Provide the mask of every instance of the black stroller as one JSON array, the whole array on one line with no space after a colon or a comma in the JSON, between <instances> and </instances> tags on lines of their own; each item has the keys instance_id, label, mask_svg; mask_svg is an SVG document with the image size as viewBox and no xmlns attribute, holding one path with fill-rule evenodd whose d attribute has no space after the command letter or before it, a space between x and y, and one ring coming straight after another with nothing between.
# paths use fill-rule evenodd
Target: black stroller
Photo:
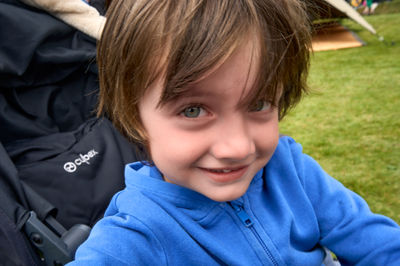
<instances>
[{"instance_id":1,"label":"black stroller","mask_svg":"<svg viewBox=\"0 0 400 266\"><path fill-rule=\"evenodd\" d=\"M16 0L0 0L0 261L0 265L63 265L72 259L76 249L87 237L91 226L101 217L112 195L124 187L123 174L125 163L135 161L135 149L124 137L120 135L105 117L97 118L94 111L96 105L98 85L97 68L95 60L96 40L42 10L24 4Z\"/></svg>"}]
</instances>

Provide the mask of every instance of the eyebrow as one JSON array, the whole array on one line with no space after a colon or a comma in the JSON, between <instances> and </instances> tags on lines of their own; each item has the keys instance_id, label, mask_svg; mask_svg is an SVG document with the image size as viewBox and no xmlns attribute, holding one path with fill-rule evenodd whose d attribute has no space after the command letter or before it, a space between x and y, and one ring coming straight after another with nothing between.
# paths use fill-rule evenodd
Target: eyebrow
<instances>
[{"instance_id":1,"label":"eyebrow","mask_svg":"<svg viewBox=\"0 0 400 266\"><path fill-rule=\"evenodd\" d=\"M215 93L219 90L211 89L204 88L204 87L197 83L193 83L186 86L181 93L177 94L177 98L186 97L203 97L211 95L216 95L220 93Z\"/></svg>"},{"instance_id":2,"label":"eyebrow","mask_svg":"<svg viewBox=\"0 0 400 266\"><path fill-rule=\"evenodd\" d=\"M198 99L201 100L202 98L209 97L213 97L211 100L219 96L224 97L229 97L229 93L219 93L218 90L213 90L212 88L206 91L198 84L193 83L193 84L188 85L185 90L172 99L171 98L171 102L186 99L190 99L188 100L194 99L195 102L197 98ZM246 108L250 105L255 101L252 97L244 94L244 90L243 88L242 93L242 94L239 101L236 105L240 108ZM255 89L256 91L257 89L256 88L252 88L250 89L253 93Z\"/></svg>"}]
</instances>

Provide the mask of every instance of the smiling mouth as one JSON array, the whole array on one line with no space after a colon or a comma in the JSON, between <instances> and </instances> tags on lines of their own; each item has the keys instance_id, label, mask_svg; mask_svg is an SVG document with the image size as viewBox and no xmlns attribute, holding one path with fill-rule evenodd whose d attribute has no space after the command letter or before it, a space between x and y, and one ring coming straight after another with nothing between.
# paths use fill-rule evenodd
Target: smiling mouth
<instances>
[{"instance_id":1,"label":"smiling mouth","mask_svg":"<svg viewBox=\"0 0 400 266\"><path fill-rule=\"evenodd\" d=\"M241 168L229 169L203 169L205 170L216 173L228 173L239 170L240 169L245 167L239 167Z\"/></svg>"},{"instance_id":2,"label":"smiling mouth","mask_svg":"<svg viewBox=\"0 0 400 266\"><path fill-rule=\"evenodd\" d=\"M242 166L233 168L222 168L218 169L206 168L200 168L201 170L215 182L220 183L226 183L233 182L241 178L246 172L248 168L247 164L246 166Z\"/></svg>"}]
</instances>

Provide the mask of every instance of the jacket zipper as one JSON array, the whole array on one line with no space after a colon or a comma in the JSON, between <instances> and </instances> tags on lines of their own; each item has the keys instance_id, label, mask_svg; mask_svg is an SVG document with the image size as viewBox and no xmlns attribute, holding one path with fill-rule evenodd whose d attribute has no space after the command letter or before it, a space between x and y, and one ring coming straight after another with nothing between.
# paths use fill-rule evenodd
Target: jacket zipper
<instances>
[{"instance_id":1,"label":"jacket zipper","mask_svg":"<svg viewBox=\"0 0 400 266\"><path fill-rule=\"evenodd\" d=\"M251 231L256 238L266 254L273 264L274 265L278 265L278 264L272 255L266 244L264 242L259 234L256 230L253 225L253 222L250 217L246 212L243 207L240 206L231 202L229 202L229 204L233 209L238 217L247 229L248 227L250 231Z\"/></svg>"}]
</instances>

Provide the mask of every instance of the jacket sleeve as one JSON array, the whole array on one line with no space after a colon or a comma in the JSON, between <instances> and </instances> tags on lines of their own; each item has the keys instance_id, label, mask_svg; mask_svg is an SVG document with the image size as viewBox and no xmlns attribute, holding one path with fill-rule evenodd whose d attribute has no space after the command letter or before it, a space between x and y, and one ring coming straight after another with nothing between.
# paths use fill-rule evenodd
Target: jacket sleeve
<instances>
[{"instance_id":1,"label":"jacket sleeve","mask_svg":"<svg viewBox=\"0 0 400 266\"><path fill-rule=\"evenodd\" d=\"M134 217L123 214L118 214L106 217L100 220L93 228L89 237L78 249L75 255L75 260L66 265L68 266L89 265L167 265L166 257L160 242L151 230L143 223Z\"/></svg>"},{"instance_id":2,"label":"jacket sleeve","mask_svg":"<svg viewBox=\"0 0 400 266\"><path fill-rule=\"evenodd\" d=\"M387 217L372 213L367 204L360 196L344 187L341 183L334 179L324 172L320 166L310 157L302 153L300 145L293 143L291 146L294 159L298 173L303 182L304 188L314 209L318 221L320 232L320 241L321 245L327 247L337 255L342 265L400 265L400 228L396 223Z\"/></svg>"}]
</instances>

